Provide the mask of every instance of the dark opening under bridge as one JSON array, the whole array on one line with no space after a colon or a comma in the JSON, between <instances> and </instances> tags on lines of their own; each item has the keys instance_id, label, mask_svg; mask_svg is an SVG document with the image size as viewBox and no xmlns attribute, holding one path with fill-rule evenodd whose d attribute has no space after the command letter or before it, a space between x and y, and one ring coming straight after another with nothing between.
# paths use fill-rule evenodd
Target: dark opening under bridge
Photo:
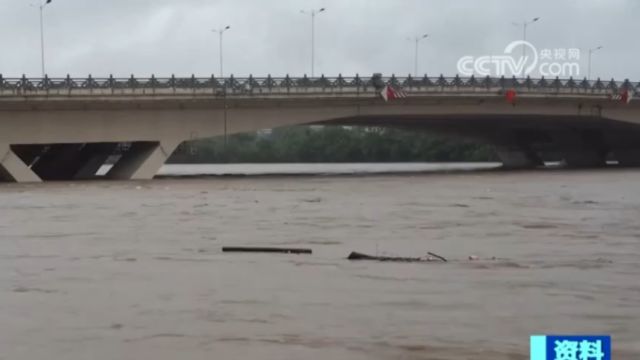
<instances>
[{"instance_id":1,"label":"dark opening under bridge","mask_svg":"<svg viewBox=\"0 0 640 360\"><path fill-rule=\"evenodd\" d=\"M22 182L92 178L121 142L131 144L105 177L115 179L151 179L180 143L189 140L298 124L327 124L389 126L412 128L471 138L493 144L506 167L530 167L542 165L544 151L550 150L561 155L569 166L602 166L607 158L613 158L623 165L635 166L640 164L640 105L634 101L627 103L611 99L624 91L634 95L640 88L640 84L628 81L594 81L565 79L445 78L324 77L316 78L195 78L134 78L4 78L0 75L0 179ZM409 97L386 102L379 97L379 89L386 84L403 89ZM518 96L515 104L507 103L504 93L507 89L514 89Z\"/></svg>"}]
</instances>

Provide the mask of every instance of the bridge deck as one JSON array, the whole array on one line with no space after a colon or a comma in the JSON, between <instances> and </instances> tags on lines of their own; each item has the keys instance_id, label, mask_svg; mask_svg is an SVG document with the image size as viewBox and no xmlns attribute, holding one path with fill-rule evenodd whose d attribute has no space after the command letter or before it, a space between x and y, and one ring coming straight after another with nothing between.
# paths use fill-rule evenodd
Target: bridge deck
<instances>
[{"instance_id":1,"label":"bridge deck","mask_svg":"<svg viewBox=\"0 0 640 360\"><path fill-rule=\"evenodd\" d=\"M41 78L4 78L0 75L0 178L18 181L93 177L97 168L123 143L131 144L108 175L113 178L150 179L179 144L187 140L300 124L359 124L377 126L402 126L473 138L492 143L507 166L534 166L543 163L535 148L539 142L565 155L565 160L578 166L601 165L609 153L614 152L617 159L627 164L640 163L640 102L623 102L624 96L634 96L640 89L640 83L609 81L483 78L403 78L374 76L370 78L289 78L176 78ZM385 103L379 94L387 85L408 95ZM516 90L515 105L505 100L506 90Z\"/></svg>"}]
</instances>

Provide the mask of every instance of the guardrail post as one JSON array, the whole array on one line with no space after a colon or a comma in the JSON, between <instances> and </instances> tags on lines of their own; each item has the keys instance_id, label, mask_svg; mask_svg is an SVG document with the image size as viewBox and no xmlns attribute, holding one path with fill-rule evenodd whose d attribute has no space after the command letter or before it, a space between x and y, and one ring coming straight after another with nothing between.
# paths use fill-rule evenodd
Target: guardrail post
<instances>
[{"instance_id":1,"label":"guardrail post","mask_svg":"<svg viewBox=\"0 0 640 360\"><path fill-rule=\"evenodd\" d=\"M72 81L70 75L71 74L67 74L65 81L65 84L67 88L67 95L70 96L71 96L72 85Z\"/></svg>"},{"instance_id":2,"label":"guardrail post","mask_svg":"<svg viewBox=\"0 0 640 360\"><path fill-rule=\"evenodd\" d=\"M132 73L131 76L127 84L132 93L135 93L137 88L137 81L134 75Z\"/></svg>"},{"instance_id":3,"label":"guardrail post","mask_svg":"<svg viewBox=\"0 0 640 360\"><path fill-rule=\"evenodd\" d=\"M87 85L90 94L93 94L93 90L94 86L93 82L94 82L91 74L89 74L87 80Z\"/></svg>"},{"instance_id":4,"label":"guardrail post","mask_svg":"<svg viewBox=\"0 0 640 360\"><path fill-rule=\"evenodd\" d=\"M506 81L504 75L500 77L499 82L500 87L503 92L505 89Z\"/></svg>"},{"instance_id":5,"label":"guardrail post","mask_svg":"<svg viewBox=\"0 0 640 360\"><path fill-rule=\"evenodd\" d=\"M519 88L519 85L518 80L514 74L511 79L511 81L510 88L514 88L515 89Z\"/></svg>"},{"instance_id":6,"label":"guardrail post","mask_svg":"<svg viewBox=\"0 0 640 360\"><path fill-rule=\"evenodd\" d=\"M525 84L528 92L529 91L530 93L533 84L531 79L529 75L528 75L525 81Z\"/></svg>"},{"instance_id":7,"label":"guardrail post","mask_svg":"<svg viewBox=\"0 0 640 360\"><path fill-rule=\"evenodd\" d=\"M110 73L108 82L110 90L111 90L111 94L113 95L115 90L114 87L115 87L115 83L112 73L111 75Z\"/></svg>"},{"instance_id":8,"label":"guardrail post","mask_svg":"<svg viewBox=\"0 0 640 360\"><path fill-rule=\"evenodd\" d=\"M152 74L151 77L150 81L151 83L152 94L155 95L156 91L156 83L157 81L154 74Z\"/></svg>"},{"instance_id":9,"label":"guardrail post","mask_svg":"<svg viewBox=\"0 0 640 360\"><path fill-rule=\"evenodd\" d=\"M459 89L462 83L462 81L457 73L456 75L452 81L454 86L455 86L456 91L459 91Z\"/></svg>"},{"instance_id":10,"label":"guardrail post","mask_svg":"<svg viewBox=\"0 0 640 360\"><path fill-rule=\"evenodd\" d=\"M566 84L566 88L567 86L572 94L573 93L576 87L576 84L573 78L574 77L570 77Z\"/></svg>"},{"instance_id":11,"label":"guardrail post","mask_svg":"<svg viewBox=\"0 0 640 360\"><path fill-rule=\"evenodd\" d=\"M446 80L442 73L437 81L437 83L440 87L440 91L443 92L446 85Z\"/></svg>"},{"instance_id":12,"label":"guardrail post","mask_svg":"<svg viewBox=\"0 0 640 360\"><path fill-rule=\"evenodd\" d=\"M290 79L289 74L287 74L284 81L286 85L287 93L288 95L290 92L290 87L291 83L290 85L291 80Z\"/></svg>"},{"instance_id":13,"label":"guardrail post","mask_svg":"<svg viewBox=\"0 0 640 360\"><path fill-rule=\"evenodd\" d=\"M473 92L475 92L477 85L477 81L474 75L471 75L470 79L469 77L468 85L470 85L472 89Z\"/></svg>"},{"instance_id":14,"label":"guardrail post","mask_svg":"<svg viewBox=\"0 0 640 360\"><path fill-rule=\"evenodd\" d=\"M49 95L49 87L48 85L49 79L47 74L45 74L42 85L42 88L47 95Z\"/></svg>"},{"instance_id":15,"label":"guardrail post","mask_svg":"<svg viewBox=\"0 0 640 360\"><path fill-rule=\"evenodd\" d=\"M561 83L561 82L558 76L556 76L555 81L554 79L553 85L555 88L556 95L560 93Z\"/></svg>"},{"instance_id":16,"label":"guardrail post","mask_svg":"<svg viewBox=\"0 0 640 360\"><path fill-rule=\"evenodd\" d=\"M269 93L272 93L273 84L273 80L271 75L269 73L265 81L266 86Z\"/></svg>"},{"instance_id":17,"label":"guardrail post","mask_svg":"<svg viewBox=\"0 0 640 360\"><path fill-rule=\"evenodd\" d=\"M22 94L25 94L27 86L27 79L25 74L23 74L22 77L21 82L21 86L20 90Z\"/></svg>"},{"instance_id":18,"label":"guardrail post","mask_svg":"<svg viewBox=\"0 0 640 360\"><path fill-rule=\"evenodd\" d=\"M216 86L215 81L216 83L216 79L214 75L215 74L211 74L210 79L212 94L213 95L215 96L216 90Z\"/></svg>"},{"instance_id":19,"label":"guardrail post","mask_svg":"<svg viewBox=\"0 0 640 360\"><path fill-rule=\"evenodd\" d=\"M630 83L629 79L625 79L622 84L621 87L623 90L627 91L631 91L632 89L631 83Z\"/></svg>"}]
</instances>

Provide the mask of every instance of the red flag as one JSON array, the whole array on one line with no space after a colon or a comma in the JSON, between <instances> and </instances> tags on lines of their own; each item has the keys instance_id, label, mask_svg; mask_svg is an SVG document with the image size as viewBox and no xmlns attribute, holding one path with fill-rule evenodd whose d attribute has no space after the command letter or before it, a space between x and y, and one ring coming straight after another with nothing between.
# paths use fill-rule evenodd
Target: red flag
<instances>
[{"instance_id":1,"label":"red flag","mask_svg":"<svg viewBox=\"0 0 640 360\"><path fill-rule=\"evenodd\" d=\"M510 89L505 92L505 97L508 103L515 105L517 95L515 90L514 89Z\"/></svg>"},{"instance_id":2,"label":"red flag","mask_svg":"<svg viewBox=\"0 0 640 360\"><path fill-rule=\"evenodd\" d=\"M625 89L625 90L618 94L613 95L609 95L610 100L615 101L619 101L628 104L630 103L633 97L633 94L627 89Z\"/></svg>"},{"instance_id":3,"label":"red flag","mask_svg":"<svg viewBox=\"0 0 640 360\"><path fill-rule=\"evenodd\" d=\"M395 89L391 86L387 85L381 90L380 94L385 101L394 100L394 99L403 98L407 97L407 95L404 91Z\"/></svg>"},{"instance_id":4,"label":"red flag","mask_svg":"<svg viewBox=\"0 0 640 360\"><path fill-rule=\"evenodd\" d=\"M621 95L621 101L627 104L632 100L632 95L627 88Z\"/></svg>"}]
</instances>

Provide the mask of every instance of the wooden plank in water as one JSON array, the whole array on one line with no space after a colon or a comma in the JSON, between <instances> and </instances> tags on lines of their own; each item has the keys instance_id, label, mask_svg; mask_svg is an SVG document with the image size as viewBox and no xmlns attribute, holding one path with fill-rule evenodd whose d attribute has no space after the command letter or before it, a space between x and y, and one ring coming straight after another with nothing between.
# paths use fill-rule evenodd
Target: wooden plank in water
<instances>
[{"instance_id":1,"label":"wooden plank in water","mask_svg":"<svg viewBox=\"0 0 640 360\"><path fill-rule=\"evenodd\" d=\"M223 247L222 250L224 252L240 252L263 253L275 253L298 254L312 254L312 250L303 248L287 248L265 247Z\"/></svg>"},{"instance_id":2,"label":"wooden plank in water","mask_svg":"<svg viewBox=\"0 0 640 360\"><path fill-rule=\"evenodd\" d=\"M428 254L434 257L431 258L429 257L401 257L379 256L374 256L362 253L356 252L351 252L347 259L350 260L368 260L386 262L428 262L439 261L446 262L446 259L436 254L430 253Z\"/></svg>"}]
</instances>

